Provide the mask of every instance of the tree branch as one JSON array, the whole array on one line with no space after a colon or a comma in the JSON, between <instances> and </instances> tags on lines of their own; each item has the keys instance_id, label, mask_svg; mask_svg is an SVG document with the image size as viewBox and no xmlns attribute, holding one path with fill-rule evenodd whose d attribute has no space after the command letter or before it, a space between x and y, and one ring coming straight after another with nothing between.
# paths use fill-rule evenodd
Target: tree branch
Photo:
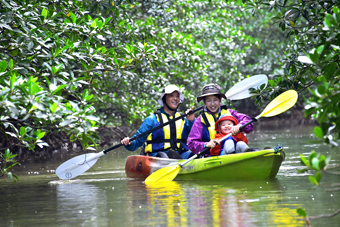
<instances>
[{"instance_id":1,"label":"tree branch","mask_svg":"<svg viewBox=\"0 0 340 227\"><path fill-rule=\"evenodd\" d=\"M335 216L339 214L340 212L340 210L336 211L335 213L331 214L324 214L316 216L309 216L309 219L312 220L318 219L321 218L327 218Z\"/></svg>"}]
</instances>

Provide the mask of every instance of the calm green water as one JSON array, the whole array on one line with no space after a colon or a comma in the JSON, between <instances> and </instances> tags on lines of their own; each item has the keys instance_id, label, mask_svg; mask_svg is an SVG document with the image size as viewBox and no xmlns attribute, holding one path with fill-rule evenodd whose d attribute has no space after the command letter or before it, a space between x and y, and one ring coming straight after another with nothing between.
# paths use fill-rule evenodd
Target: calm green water
<instances>
[{"instance_id":1,"label":"calm green water","mask_svg":"<svg viewBox=\"0 0 340 227\"><path fill-rule=\"evenodd\" d=\"M332 156L331 163L340 163L340 150L331 150L328 146L321 144L313 137L311 128L302 128L286 129L257 130L247 136L251 146L260 147L269 146L273 147L284 142L286 157L275 180L267 181L204 182L188 181L178 181L151 187L144 185L143 181L139 181L127 179L124 170L125 162L127 155L136 154L122 150L115 150L100 158L93 168L73 180L67 181L60 180L53 172L59 165L72 157L64 157L60 160L37 163L26 163L14 172L20 176L20 182L15 184L9 182L5 178L0 179L0 226L305 226L304 221L296 213L296 209L301 207L305 209L310 216L333 213L340 209L340 191L329 191L331 183L339 183L339 177L332 175L324 175L321 186L317 187L309 183L308 174L298 174L297 170L303 168L299 160L299 153L307 155L312 150ZM340 215L330 218L322 218L311 222L313 226L339 226L340 220Z\"/></svg>"}]
</instances>

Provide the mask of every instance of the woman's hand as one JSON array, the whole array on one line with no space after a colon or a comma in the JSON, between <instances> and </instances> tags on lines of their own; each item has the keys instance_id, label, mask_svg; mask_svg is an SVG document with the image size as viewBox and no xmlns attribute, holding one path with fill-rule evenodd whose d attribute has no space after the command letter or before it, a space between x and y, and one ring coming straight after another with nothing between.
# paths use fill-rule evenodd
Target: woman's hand
<instances>
[{"instance_id":1,"label":"woman's hand","mask_svg":"<svg viewBox=\"0 0 340 227\"><path fill-rule=\"evenodd\" d=\"M219 144L218 140L216 139L214 139L210 141L205 144L205 148L206 147L214 148L217 144Z\"/></svg>"},{"instance_id":2,"label":"woman's hand","mask_svg":"<svg viewBox=\"0 0 340 227\"><path fill-rule=\"evenodd\" d=\"M125 145L126 146L131 145L130 138L129 137L125 137L122 141L121 139L121 144Z\"/></svg>"},{"instance_id":3,"label":"woman's hand","mask_svg":"<svg viewBox=\"0 0 340 227\"><path fill-rule=\"evenodd\" d=\"M195 109L194 108L193 106L192 109L188 109L185 113L186 113L186 116L187 120L192 121L196 120L195 119L195 113L193 113L189 115L187 114L191 111Z\"/></svg>"}]
</instances>

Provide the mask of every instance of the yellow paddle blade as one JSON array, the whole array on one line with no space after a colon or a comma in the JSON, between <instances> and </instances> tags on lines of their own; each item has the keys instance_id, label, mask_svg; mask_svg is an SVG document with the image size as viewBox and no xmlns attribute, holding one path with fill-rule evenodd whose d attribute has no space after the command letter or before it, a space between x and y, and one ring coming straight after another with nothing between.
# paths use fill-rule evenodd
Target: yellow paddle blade
<instances>
[{"instance_id":1,"label":"yellow paddle blade","mask_svg":"<svg viewBox=\"0 0 340 227\"><path fill-rule=\"evenodd\" d=\"M296 102L298 97L298 93L294 90L289 90L285 92L276 97L274 100L272 100L262 112L260 116L263 117L269 117L277 115L287 110L293 106Z\"/></svg>"},{"instance_id":2,"label":"yellow paddle blade","mask_svg":"<svg viewBox=\"0 0 340 227\"><path fill-rule=\"evenodd\" d=\"M150 183L163 182L172 181L177 175L181 168L178 164L177 166L171 166L165 167L156 171L147 177L145 181L145 184Z\"/></svg>"},{"instance_id":3,"label":"yellow paddle blade","mask_svg":"<svg viewBox=\"0 0 340 227\"><path fill-rule=\"evenodd\" d=\"M174 181L168 181L164 182L161 182L145 184L147 189L153 190L159 195L166 195L170 196L174 194L174 193L172 192L181 190L181 186L178 182Z\"/></svg>"}]
</instances>

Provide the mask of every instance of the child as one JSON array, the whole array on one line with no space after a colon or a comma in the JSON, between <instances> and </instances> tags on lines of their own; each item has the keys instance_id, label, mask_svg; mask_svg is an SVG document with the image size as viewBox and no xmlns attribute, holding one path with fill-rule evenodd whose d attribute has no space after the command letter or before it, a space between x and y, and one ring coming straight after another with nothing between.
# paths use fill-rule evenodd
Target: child
<instances>
[{"instance_id":1,"label":"child","mask_svg":"<svg viewBox=\"0 0 340 227\"><path fill-rule=\"evenodd\" d=\"M237 135L230 136L219 144L212 148L210 152L211 156L223 155L228 154L237 153L241 153L246 151L249 149L248 145L248 141L246 137L240 131ZM215 124L215 129L217 133L215 137L216 141L223 137L231 133L231 129L234 125L238 125L238 121L231 115L223 114Z\"/></svg>"}]
</instances>

